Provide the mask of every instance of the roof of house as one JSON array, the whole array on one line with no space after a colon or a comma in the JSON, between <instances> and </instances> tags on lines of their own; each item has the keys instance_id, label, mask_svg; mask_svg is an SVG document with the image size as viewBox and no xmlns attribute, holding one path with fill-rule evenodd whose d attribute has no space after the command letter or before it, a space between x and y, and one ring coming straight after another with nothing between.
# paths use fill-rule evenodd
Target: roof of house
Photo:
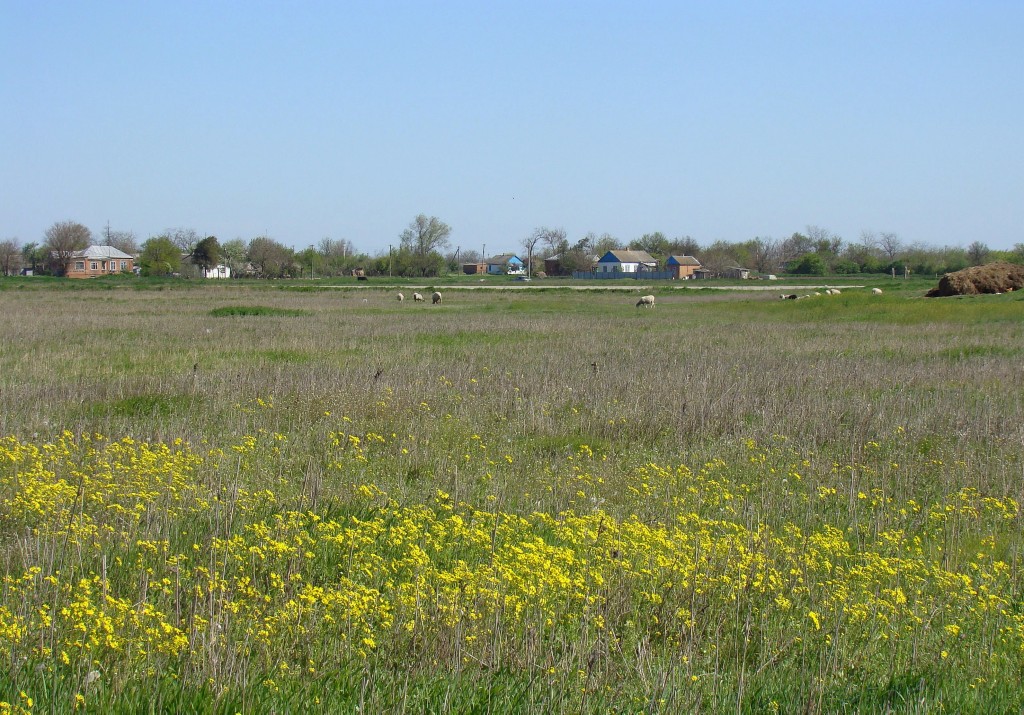
<instances>
[{"instance_id":1,"label":"roof of house","mask_svg":"<svg viewBox=\"0 0 1024 715\"><path fill-rule=\"evenodd\" d=\"M506 264L514 259L522 263L522 259L511 253L498 255L485 260L489 264Z\"/></svg>"},{"instance_id":2,"label":"roof of house","mask_svg":"<svg viewBox=\"0 0 1024 715\"><path fill-rule=\"evenodd\" d=\"M610 250L599 261L603 262L634 263L656 264L657 262L648 252L640 250Z\"/></svg>"},{"instance_id":3,"label":"roof of house","mask_svg":"<svg viewBox=\"0 0 1024 715\"><path fill-rule=\"evenodd\" d=\"M83 258L93 260L108 259L130 259L135 258L131 255L123 252L111 246L101 246L93 245L83 250L74 252L71 257L78 259Z\"/></svg>"},{"instance_id":4,"label":"roof of house","mask_svg":"<svg viewBox=\"0 0 1024 715\"><path fill-rule=\"evenodd\" d=\"M667 261L667 263L672 265L689 266L700 267L701 263L695 257L687 255L671 255Z\"/></svg>"}]
</instances>

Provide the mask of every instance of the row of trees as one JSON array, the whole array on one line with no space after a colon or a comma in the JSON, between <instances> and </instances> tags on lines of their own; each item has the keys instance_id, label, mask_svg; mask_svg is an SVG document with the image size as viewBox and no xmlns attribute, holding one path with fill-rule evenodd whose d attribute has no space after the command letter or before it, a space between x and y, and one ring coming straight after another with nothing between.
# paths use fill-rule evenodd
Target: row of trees
<instances>
[{"instance_id":1,"label":"row of trees","mask_svg":"<svg viewBox=\"0 0 1024 715\"><path fill-rule=\"evenodd\" d=\"M187 275L225 263L234 275L272 278L307 275L311 277L349 275L358 269L369 275L432 277L460 270L460 264L481 261L488 258L473 250L450 250L451 227L436 217L419 214L399 236L398 246L372 256L358 252L349 240L325 238L300 252L264 235L248 241L238 238L221 243L215 236L204 237L192 229L171 229L140 244L133 232L113 230L108 223L97 241L87 227L72 221L56 222L46 231L43 242L22 245L12 238L0 243L0 275L15 275L25 267L36 273L62 274L72 254L98 242L135 256L143 275ZM919 274L940 274L996 260L1024 263L1024 243L1017 243L1011 251L994 251L978 240L965 247L936 248L919 243L904 243L896 233L864 231L855 242L848 242L824 228L811 226L786 238L757 237L743 242L716 241L704 246L688 236L671 239L661 232L648 233L626 243L610 235L589 233L573 242L562 228L539 227L520 242L531 271L546 257L558 256L562 272L590 269L595 258L613 249L644 250L662 262L672 255L693 255L713 273L738 265L762 273L790 273L815 275L873 273L907 270Z\"/></svg>"},{"instance_id":2,"label":"row of trees","mask_svg":"<svg viewBox=\"0 0 1024 715\"><path fill-rule=\"evenodd\" d=\"M941 274L996 260L1024 263L1024 243L1018 243L1009 251L994 251L978 240L966 247L937 248L920 243L904 243L896 233L864 231L856 242L847 243L839 236L817 226L809 226L785 239L759 237L743 242L716 241L703 247L689 236L670 239L660 232L646 234L629 242L622 242L609 235L588 234L574 243L569 242L563 229L539 228L521 242L530 259L557 255L563 271L587 270L595 257L616 249L644 250L663 263L670 255L690 255L698 258L704 267L717 274L737 265L764 274L788 273L814 275L897 272L909 271L920 274Z\"/></svg>"}]
</instances>

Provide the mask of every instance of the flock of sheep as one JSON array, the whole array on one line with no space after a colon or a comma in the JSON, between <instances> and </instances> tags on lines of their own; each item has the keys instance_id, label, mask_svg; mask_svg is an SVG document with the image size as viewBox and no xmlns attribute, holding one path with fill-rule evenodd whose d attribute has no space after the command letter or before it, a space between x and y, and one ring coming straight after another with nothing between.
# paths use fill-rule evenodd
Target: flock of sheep
<instances>
[{"instance_id":1,"label":"flock of sheep","mask_svg":"<svg viewBox=\"0 0 1024 715\"><path fill-rule=\"evenodd\" d=\"M813 297L822 295L823 294L817 291L812 294L797 295L799 294L780 294L781 299L795 300ZM841 290L834 288L827 288L823 293L827 295L841 295ZM880 295L883 293L882 289L876 287L871 289L871 293L874 295Z\"/></svg>"},{"instance_id":2,"label":"flock of sheep","mask_svg":"<svg viewBox=\"0 0 1024 715\"><path fill-rule=\"evenodd\" d=\"M640 297L636 303L636 307L654 308L656 303L655 295L649 294ZM802 295L794 294L780 294L781 299L797 300L814 296L819 296L823 293L815 291L815 293ZM431 303L435 305L442 303L442 297L440 292L434 291L431 296ZM425 302L424 296L418 292L414 292L411 299L415 302ZM828 288L823 292L827 295L840 295L841 291L836 288ZM873 295L881 295L883 291L878 287L870 289ZM401 292L397 292L397 300L402 303L405 299L405 295Z\"/></svg>"},{"instance_id":3,"label":"flock of sheep","mask_svg":"<svg viewBox=\"0 0 1024 715\"><path fill-rule=\"evenodd\" d=\"M432 304L441 304L442 298L440 292L434 291L431 296L431 300ZM414 292L412 296L413 302L424 302L425 300L422 294L418 292ZM405 299L405 295L401 292L397 292L397 300L402 303Z\"/></svg>"}]
</instances>

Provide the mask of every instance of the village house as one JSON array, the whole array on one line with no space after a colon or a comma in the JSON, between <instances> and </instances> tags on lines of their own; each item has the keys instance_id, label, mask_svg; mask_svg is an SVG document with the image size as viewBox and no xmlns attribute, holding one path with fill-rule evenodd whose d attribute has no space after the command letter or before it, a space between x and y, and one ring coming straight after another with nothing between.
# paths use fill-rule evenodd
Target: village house
<instances>
[{"instance_id":1,"label":"village house","mask_svg":"<svg viewBox=\"0 0 1024 715\"><path fill-rule=\"evenodd\" d=\"M610 250L598 260L597 272L602 273L618 272L625 273L635 273L643 271L654 271L657 267L657 262L647 251L621 250Z\"/></svg>"},{"instance_id":2,"label":"village house","mask_svg":"<svg viewBox=\"0 0 1024 715\"><path fill-rule=\"evenodd\" d=\"M223 264L219 264L209 268L199 268L201 274L203 278L212 279L231 278L231 270L229 266Z\"/></svg>"},{"instance_id":3,"label":"village house","mask_svg":"<svg viewBox=\"0 0 1024 715\"><path fill-rule=\"evenodd\" d=\"M134 269L134 257L110 246L90 246L83 250L72 253L66 265L65 274L67 278L89 278L120 273L132 273Z\"/></svg>"},{"instance_id":4,"label":"village house","mask_svg":"<svg viewBox=\"0 0 1024 715\"><path fill-rule=\"evenodd\" d=\"M667 259L666 264L667 268L672 274L673 279L689 279L694 276L695 271L701 268L701 264L695 257L686 255L672 255Z\"/></svg>"},{"instance_id":5,"label":"village house","mask_svg":"<svg viewBox=\"0 0 1024 715\"><path fill-rule=\"evenodd\" d=\"M513 275L518 275L525 272L525 264L519 257L513 254L503 254L486 259L487 274L496 275L504 274Z\"/></svg>"}]
</instances>

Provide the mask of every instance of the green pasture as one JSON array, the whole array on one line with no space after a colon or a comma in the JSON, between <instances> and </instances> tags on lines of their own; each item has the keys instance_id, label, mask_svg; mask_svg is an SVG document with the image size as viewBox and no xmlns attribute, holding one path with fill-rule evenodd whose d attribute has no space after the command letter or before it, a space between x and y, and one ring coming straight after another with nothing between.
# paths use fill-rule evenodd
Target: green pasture
<instances>
[{"instance_id":1,"label":"green pasture","mask_svg":"<svg viewBox=\"0 0 1024 715\"><path fill-rule=\"evenodd\" d=\"M824 279L803 282L808 299L779 300L783 290L737 291L674 283L641 289L628 280L576 291L571 281L472 280L414 282L353 280L268 282L0 279L0 437L42 447L70 435L221 451L232 457L198 473L214 494L267 490L275 495L246 516L258 522L292 510L324 519L365 519L451 502L454 514L500 513L536 522L536 539L553 545L565 515L603 515L616 524L679 525L699 515L714 533L773 534L786 548L746 542L752 552L805 548L813 534L840 533L852 550L830 579L861 569L857 553L969 575L992 592L992 612L947 609L938 590L890 573L864 603L882 602L885 588L930 607L932 615L895 607L887 629L834 609L828 623L814 584L789 607L737 591L726 600L678 595L667 575L603 592L602 633L559 623L493 626L488 648L440 630L378 638L369 653L341 656L317 641L316 661L334 663L327 671L274 666L313 659L301 641L252 659L193 646L148 672L107 651L76 671L4 641L4 611L0 610L0 700L13 712L141 712L889 712L1014 712L1024 708L1024 578L1020 573L1024 518L1009 505L1024 503L1024 294L925 299L934 281L882 277L830 279L842 295L812 295ZM133 543L112 542L92 556L77 555L26 522L3 516L18 499L21 468L12 458L0 466L0 561L11 580L49 553L46 568L81 575L140 558ZM148 511L138 539L162 538L183 548L245 532L245 523L225 507L194 524ZM1006 516L934 517L964 495L1006 511ZM701 489L684 493L682 482L649 487L645 477L667 465L700 476ZM653 616L671 622L691 611L687 636L651 625ZM319 561L305 576L329 579L338 565ZM440 557L445 566L472 558L455 546ZM5 582L2 604L14 615L12 584ZM639 294L657 298L654 310L635 308ZM421 286L427 302L412 303L410 286ZM367 484L387 497L360 498ZM249 452L236 448L251 436L259 444ZM434 288L444 293L442 305L429 304ZM82 679L95 668L103 686Z\"/></svg>"}]
</instances>

